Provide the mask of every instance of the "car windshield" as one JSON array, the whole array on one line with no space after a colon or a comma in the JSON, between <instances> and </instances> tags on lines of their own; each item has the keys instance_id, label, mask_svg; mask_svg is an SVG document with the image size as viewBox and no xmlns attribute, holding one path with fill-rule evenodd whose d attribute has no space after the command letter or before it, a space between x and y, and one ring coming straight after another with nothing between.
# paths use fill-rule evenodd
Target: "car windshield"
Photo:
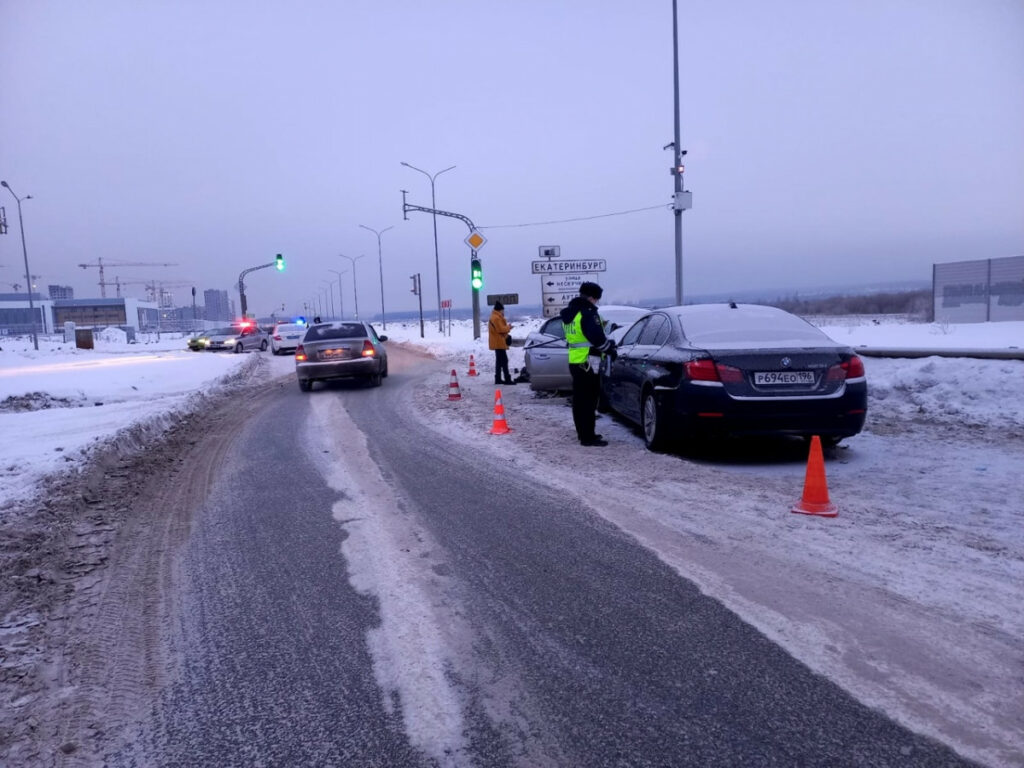
<instances>
[{"instance_id":1,"label":"car windshield","mask_svg":"<svg viewBox=\"0 0 1024 768\"><path fill-rule=\"evenodd\" d=\"M323 325L310 327L305 336L305 341L312 341L332 339L366 338L367 334L366 330L362 324L346 323L335 325Z\"/></svg>"},{"instance_id":2,"label":"car windshield","mask_svg":"<svg viewBox=\"0 0 1024 768\"><path fill-rule=\"evenodd\" d=\"M751 345L806 346L835 344L828 336L801 318L771 307L746 306L739 309L721 308L690 313L683 312L679 315L684 335L693 344L712 347L742 347Z\"/></svg>"},{"instance_id":3,"label":"car windshield","mask_svg":"<svg viewBox=\"0 0 1024 768\"><path fill-rule=\"evenodd\" d=\"M222 328L218 328L208 332L208 335L235 335L240 333L241 328L231 327L226 327Z\"/></svg>"}]
</instances>

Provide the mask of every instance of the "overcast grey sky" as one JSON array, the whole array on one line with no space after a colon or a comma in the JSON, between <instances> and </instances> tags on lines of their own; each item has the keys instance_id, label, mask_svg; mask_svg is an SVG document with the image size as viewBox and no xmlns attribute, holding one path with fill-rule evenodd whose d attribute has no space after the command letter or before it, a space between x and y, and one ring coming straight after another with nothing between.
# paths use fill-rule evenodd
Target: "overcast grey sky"
<instances>
[{"instance_id":1,"label":"overcast grey sky","mask_svg":"<svg viewBox=\"0 0 1024 768\"><path fill-rule=\"evenodd\" d=\"M0 173L22 197L30 262L41 284L72 284L78 297L99 296L97 270L75 266L97 260L177 263L176 268L108 268L107 280L181 279L203 288L233 288L241 269L286 255L287 273L259 272L247 280L250 311L297 310L349 264L337 254L357 255L361 315L380 309L376 237L357 225L395 228L382 236L386 309L414 309L409 274L422 272L427 311L437 307L431 216L417 212L402 220L402 187L412 203L430 206L430 183L401 160L431 172L456 165L436 180L437 207L468 215L490 239L482 249L486 293L519 292L522 304L540 302L539 279L529 271L539 245L560 245L563 257L607 259L606 300L628 301L674 294L671 153L662 149L673 133L671 2L350 0L279 2L260 0L0 0ZM685 182L695 206L683 214L685 296L764 288L786 294L815 287L931 278L931 263L1024 254L1024 2L1020 0L680 0L682 145L687 149ZM463 308L470 304L467 228L457 220L439 218L441 294ZM0 292L23 280L15 201L1 189L11 229L0 241ZM577 222L524 227L496 227L604 214L661 205L662 209ZM346 310L352 312L351 272L345 276Z\"/></svg>"}]
</instances>

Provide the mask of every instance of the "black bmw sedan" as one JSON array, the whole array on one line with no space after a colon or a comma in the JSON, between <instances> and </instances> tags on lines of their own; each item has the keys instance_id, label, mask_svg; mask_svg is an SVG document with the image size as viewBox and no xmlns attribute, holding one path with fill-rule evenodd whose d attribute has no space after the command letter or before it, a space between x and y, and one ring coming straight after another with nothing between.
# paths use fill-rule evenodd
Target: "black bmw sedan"
<instances>
[{"instance_id":1,"label":"black bmw sedan","mask_svg":"<svg viewBox=\"0 0 1024 768\"><path fill-rule=\"evenodd\" d=\"M702 435L753 435L776 434L819 436L826 446L861 432L866 417L867 389L863 364L851 348L837 343L803 319L774 307L731 303L679 306L653 311L636 322L621 338L617 359L602 368L602 403L640 426L647 446L655 450Z\"/></svg>"}]
</instances>

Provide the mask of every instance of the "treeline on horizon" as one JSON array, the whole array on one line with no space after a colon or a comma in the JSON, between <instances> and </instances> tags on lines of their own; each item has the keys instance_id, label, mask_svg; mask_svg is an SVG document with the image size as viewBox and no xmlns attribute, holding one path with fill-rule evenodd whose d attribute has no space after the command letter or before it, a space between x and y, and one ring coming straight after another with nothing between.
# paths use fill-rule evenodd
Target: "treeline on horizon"
<instances>
[{"instance_id":1,"label":"treeline on horizon","mask_svg":"<svg viewBox=\"0 0 1024 768\"><path fill-rule=\"evenodd\" d=\"M783 297L771 302L758 302L772 305L797 315L852 315L899 314L927 321L932 320L932 289L920 289L919 290L886 292L871 294L846 294L811 298Z\"/></svg>"}]
</instances>

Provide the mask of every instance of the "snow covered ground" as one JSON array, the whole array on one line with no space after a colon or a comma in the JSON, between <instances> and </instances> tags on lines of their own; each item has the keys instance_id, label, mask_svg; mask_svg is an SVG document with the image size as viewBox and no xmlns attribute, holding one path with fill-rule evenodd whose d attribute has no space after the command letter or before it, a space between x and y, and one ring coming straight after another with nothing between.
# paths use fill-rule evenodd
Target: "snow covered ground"
<instances>
[{"instance_id":1,"label":"snow covered ground","mask_svg":"<svg viewBox=\"0 0 1024 768\"><path fill-rule=\"evenodd\" d=\"M419 387L414 404L426 425L505 458L522 477L564 482L545 469L556 461L597 490L591 506L796 656L864 701L990 765L1024 765L1024 648L1024 512L1019 475L1024 464L1024 362L951 358L865 359L870 396L866 432L845 442L828 463L829 490L841 513L834 521L789 514L789 508L801 495L805 457L798 453L767 457L759 452L691 457L651 454L630 426L604 416L598 428L612 444L596 452L576 446L565 398L539 396L524 385L502 388L511 435L490 436L494 398L492 356L485 339L473 340L469 323L456 323L449 337L427 324L425 340L417 323L389 323L385 332L394 343L417 346L452 364ZM27 339L0 340L0 516L15 514L48 473L76 470L95 447L136 424L157 435L175 412L200 408L207 393L255 367L270 376L290 374L294 363L288 355L191 353L173 336L131 346L112 332L88 352L44 339L37 353ZM1024 322L949 326L857 318L819 319L828 335L851 346L1002 349L1024 346ZM457 369L464 400L448 402L448 367ZM519 339L541 321L510 316ZM522 366L523 349L511 349L511 368ZM482 376L466 376L470 354Z\"/></svg>"}]
</instances>

